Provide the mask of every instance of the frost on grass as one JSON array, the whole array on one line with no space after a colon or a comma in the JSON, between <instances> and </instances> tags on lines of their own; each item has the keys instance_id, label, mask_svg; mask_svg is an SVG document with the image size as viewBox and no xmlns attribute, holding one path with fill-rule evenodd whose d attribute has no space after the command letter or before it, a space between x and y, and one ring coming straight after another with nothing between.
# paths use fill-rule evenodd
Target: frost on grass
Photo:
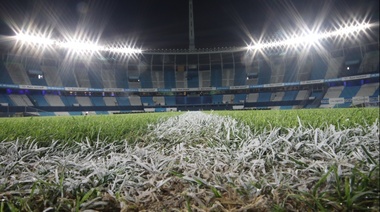
<instances>
[{"instance_id":1,"label":"frost on grass","mask_svg":"<svg viewBox=\"0 0 380 212\"><path fill-rule=\"evenodd\" d=\"M378 121L370 126L361 126L351 129L337 130L333 125L322 130L301 126L285 130L274 128L259 134L252 133L251 129L234 119L200 112L189 112L149 127L149 133L137 145L130 145L126 142L109 143L100 141L82 141L70 146L62 145L55 141L48 147L39 147L35 142L5 141L0 143L0 198L10 202L15 201L15 196L33 199L36 194L44 197L39 199L44 208L66 205L62 210L85 209L109 210L114 209L162 210L167 209L180 210L189 209L197 211L207 210L216 211L231 210L242 211L253 208L261 211L270 210L276 205L292 210L298 207L313 207L309 205L292 204L289 198L282 194L282 190L303 192L306 194L318 192L335 192L338 180L343 179L343 185L346 179L352 179L353 169L363 176L378 177L373 171L378 166L379 156L379 138ZM373 187L374 191L366 191L366 198L379 198L379 193ZM367 207L379 209L378 201L372 201ZM344 209L342 205L334 206L330 201L326 207L340 207ZM356 201L363 202L356 194ZM302 201L307 202L307 194ZM351 185L351 191L355 185ZM52 196L49 192L56 194ZM32 203L37 205L38 201Z\"/></svg>"}]
</instances>

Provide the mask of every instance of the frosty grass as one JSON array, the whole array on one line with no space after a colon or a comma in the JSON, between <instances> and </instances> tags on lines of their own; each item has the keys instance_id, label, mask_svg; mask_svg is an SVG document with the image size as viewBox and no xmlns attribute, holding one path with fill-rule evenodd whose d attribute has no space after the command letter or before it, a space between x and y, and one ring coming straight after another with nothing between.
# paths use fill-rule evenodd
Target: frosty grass
<instances>
[{"instance_id":1,"label":"frosty grass","mask_svg":"<svg viewBox=\"0 0 380 212\"><path fill-rule=\"evenodd\" d=\"M334 190L334 186L339 177L351 176L353 168L365 174L370 173L379 161L379 138L378 120L372 125L346 129L337 129L332 125L323 129L300 126L282 131L278 128L269 129L263 132L255 133L247 126L230 117L198 112L188 112L181 115L169 118L157 124L148 126L148 133L134 145L123 142L81 141L71 145L66 145L54 140L49 147L39 147L35 141L4 141L0 143L0 198L2 204L11 203L16 207L23 207L14 203L16 197L30 198L37 195L46 196L43 192L54 190L57 194L56 201L41 203L46 211L54 210L60 207L64 210L82 209L105 209L109 207L127 210L133 208L159 211L164 209L181 210L212 210L217 211L230 210L243 211L250 208L269 210L275 205L281 205L286 208L282 201L284 197L276 195L276 191L283 188L310 193L323 176L326 180L323 191ZM86 198L82 197L78 198L78 194L87 194Z\"/></svg>"}]
</instances>

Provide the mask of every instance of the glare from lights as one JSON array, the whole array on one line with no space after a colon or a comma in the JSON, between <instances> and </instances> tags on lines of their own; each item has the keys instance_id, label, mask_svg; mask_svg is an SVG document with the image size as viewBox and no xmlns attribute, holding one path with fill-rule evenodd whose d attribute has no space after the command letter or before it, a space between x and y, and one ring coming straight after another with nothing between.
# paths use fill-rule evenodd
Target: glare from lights
<instances>
[{"instance_id":1,"label":"glare from lights","mask_svg":"<svg viewBox=\"0 0 380 212\"><path fill-rule=\"evenodd\" d=\"M112 53L125 54L142 53L142 50L141 49L137 49L128 47L123 47L119 48L114 47L106 49L108 51Z\"/></svg>"},{"instance_id":2,"label":"glare from lights","mask_svg":"<svg viewBox=\"0 0 380 212\"><path fill-rule=\"evenodd\" d=\"M129 47L111 47L99 45L95 43L90 41L76 40L75 39L68 41L59 41L48 38L46 36L42 36L20 32L16 34L15 39L20 42L27 44L34 44L46 46L56 47L66 49L73 52L80 53L106 52L120 54L141 54L143 50Z\"/></svg>"},{"instance_id":3,"label":"glare from lights","mask_svg":"<svg viewBox=\"0 0 380 212\"><path fill-rule=\"evenodd\" d=\"M50 45L54 44L54 40L41 36L31 35L22 33L18 33L16 36L17 41L19 41L32 44L46 45Z\"/></svg>"},{"instance_id":4,"label":"glare from lights","mask_svg":"<svg viewBox=\"0 0 380 212\"><path fill-rule=\"evenodd\" d=\"M315 44L321 40L325 39L330 37L345 36L363 31L371 27L371 24L367 23L363 23L359 24L350 24L343 27L334 31L329 32L319 33L314 32L306 33L300 36L294 36L288 39L282 41L268 42L261 43L257 42L252 45L248 45L247 48L249 50L259 50L267 48L282 47L294 47L300 45L311 45Z\"/></svg>"},{"instance_id":5,"label":"glare from lights","mask_svg":"<svg viewBox=\"0 0 380 212\"><path fill-rule=\"evenodd\" d=\"M61 42L59 46L70 50L76 52L92 52L103 51L104 49L104 47L91 42L85 41L70 41L68 42Z\"/></svg>"}]
</instances>

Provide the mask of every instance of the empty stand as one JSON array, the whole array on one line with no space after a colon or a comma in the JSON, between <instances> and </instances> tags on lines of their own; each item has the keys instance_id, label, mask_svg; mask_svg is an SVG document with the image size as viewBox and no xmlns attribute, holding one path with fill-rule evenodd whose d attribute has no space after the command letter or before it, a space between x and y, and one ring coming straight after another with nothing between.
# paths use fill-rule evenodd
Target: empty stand
<instances>
[{"instance_id":1,"label":"empty stand","mask_svg":"<svg viewBox=\"0 0 380 212\"><path fill-rule=\"evenodd\" d=\"M338 57L334 58L330 58L328 64L327 73L326 71L325 79L337 78L339 73L340 73L341 69L342 71L343 65L344 57Z\"/></svg>"},{"instance_id":2,"label":"empty stand","mask_svg":"<svg viewBox=\"0 0 380 212\"><path fill-rule=\"evenodd\" d=\"M12 94L10 95L9 96L9 97L16 106L33 106L33 104L30 100L26 95L18 95Z\"/></svg>"},{"instance_id":3,"label":"empty stand","mask_svg":"<svg viewBox=\"0 0 380 212\"><path fill-rule=\"evenodd\" d=\"M80 67L76 67L74 71L75 73L76 78L78 83L78 86L81 87L90 88L91 86L90 80L88 74L88 69L87 69L83 66L78 66Z\"/></svg>"},{"instance_id":4,"label":"empty stand","mask_svg":"<svg viewBox=\"0 0 380 212\"><path fill-rule=\"evenodd\" d=\"M221 65L211 65L211 87L218 87L222 86L222 70Z\"/></svg>"},{"instance_id":5,"label":"empty stand","mask_svg":"<svg viewBox=\"0 0 380 212\"><path fill-rule=\"evenodd\" d=\"M140 70L140 80L141 88L153 88L152 78L151 74L151 70L145 65L144 66L140 66L142 70Z\"/></svg>"},{"instance_id":6,"label":"empty stand","mask_svg":"<svg viewBox=\"0 0 380 212\"><path fill-rule=\"evenodd\" d=\"M75 96L61 96L61 99L65 106L72 106L80 104L77 101L77 100Z\"/></svg>"},{"instance_id":7,"label":"empty stand","mask_svg":"<svg viewBox=\"0 0 380 212\"><path fill-rule=\"evenodd\" d=\"M286 91L284 94L283 99L282 97L282 101L291 101L296 100L296 98L299 92L297 91Z\"/></svg>"},{"instance_id":8,"label":"empty stand","mask_svg":"<svg viewBox=\"0 0 380 212\"><path fill-rule=\"evenodd\" d=\"M128 61L128 73L127 71L128 79L128 87L131 88L141 88L141 84L140 82L141 80L139 66L139 61L136 60L132 58L129 59L134 61Z\"/></svg>"},{"instance_id":9,"label":"empty stand","mask_svg":"<svg viewBox=\"0 0 380 212\"><path fill-rule=\"evenodd\" d=\"M129 87L128 83L128 78L126 73L127 73L126 69L123 67L117 67L115 70L115 77L116 87L119 88L127 88Z\"/></svg>"},{"instance_id":10,"label":"empty stand","mask_svg":"<svg viewBox=\"0 0 380 212\"><path fill-rule=\"evenodd\" d=\"M103 97L103 100L106 106L117 106L118 104L118 103L115 97Z\"/></svg>"},{"instance_id":11,"label":"empty stand","mask_svg":"<svg viewBox=\"0 0 380 212\"><path fill-rule=\"evenodd\" d=\"M262 92L264 93L259 93L259 95L258 102L269 102L271 98L272 93L268 92Z\"/></svg>"},{"instance_id":12,"label":"empty stand","mask_svg":"<svg viewBox=\"0 0 380 212\"><path fill-rule=\"evenodd\" d=\"M203 70L205 71L200 71L199 79L200 85L199 83L199 87L211 87L211 71L207 70Z\"/></svg>"},{"instance_id":13,"label":"empty stand","mask_svg":"<svg viewBox=\"0 0 380 212\"><path fill-rule=\"evenodd\" d=\"M285 94L285 92L274 92L276 93L272 93L271 97L271 101L275 102L277 101L281 101L283 98Z\"/></svg>"},{"instance_id":14,"label":"empty stand","mask_svg":"<svg viewBox=\"0 0 380 212\"><path fill-rule=\"evenodd\" d=\"M327 91L324 97L325 98L338 98L341 94L344 88L344 86L337 86L335 87L330 87Z\"/></svg>"},{"instance_id":15,"label":"empty stand","mask_svg":"<svg viewBox=\"0 0 380 212\"><path fill-rule=\"evenodd\" d=\"M13 84L13 82L4 64L2 60L0 60L0 83L9 84Z\"/></svg>"},{"instance_id":16,"label":"empty stand","mask_svg":"<svg viewBox=\"0 0 380 212\"><path fill-rule=\"evenodd\" d=\"M312 63L311 58L305 58L302 56L301 55L299 59L297 62L297 72L295 77L296 77L294 81L305 81L310 80L312 68Z\"/></svg>"},{"instance_id":17,"label":"empty stand","mask_svg":"<svg viewBox=\"0 0 380 212\"><path fill-rule=\"evenodd\" d=\"M74 71L74 67L70 66L70 64L66 64L62 67L60 67L59 72L59 76L61 77L62 85L65 87L78 87L80 86L77 80L77 79L76 75Z\"/></svg>"},{"instance_id":18,"label":"empty stand","mask_svg":"<svg viewBox=\"0 0 380 212\"><path fill-rule=\"evenodd\" d=\"M45 95L45 98L49 105L52 106L65 106L60 96L56 95Z\"/></svg>"},{"instance_id":19,"label":"empty stand","mask_svg":"<svg viewBox=\"0 0 380 212\"><path fill-rule=\"evenodd\" d=\"M310 80L313 80L324 79L327 69L327 63L325 57L320 55L315 54L312 58L312 65L311 69Z\"/></svg>"},{"instance_id":20,"label":"empty stand","mask_svg":"<svg viewBox=\"0 0 380 212\"><path fill-rule=\"evenodd\" d=\"M161 96L153 96L153 101L155 105L165 105L165 97Z\"/></svg>"},{"instance_id":21,"label":"empty stand","mask_svg":"<svg viewBox=\"0 0 380 212\"><path fill-rule=\"evenodd\" d=\"M285 70L286 65L285 63L285 59L283 58L276 58L278 59L274 59L271 63L271 74L270 83L279 83L284 82Z\"/></svg>"},{"instance_id":22,"label":"empty stand","mask_svg":"<svg viewBox=\"0 0 380 212\"><path fill-rule=\"evenodd\" d=\"M135 106L141 106L142 104L140 96L129 96L129 99L130 105Z\"/></svg>"},{"instance_id":23,"label":"empty stand","mask_svg":"<svg viewBox=\"0 0 380 212\"><path fill-rule=\"evenodd\" d=\"M256 85L258 84L259 70L260 72L259 63L261 63L257 60L255 61L253 61L253 63L246 66L246 84L249 85Z\"/></svg>"},{"instance_id":24,"label":"empty stand","mask_svg":"<svg viewBox=\"0 0 380 212\"><path fill-rule=\"evenodd\" d=\"M212 98L212 103L215 104L222 104L223 102L223 95L213 95Z\"/></svg>"},{"instance_id":25,"label":"empty stand","mask_svg":"<svg viewBox=\"0 0 380 212\"><path fill-rule=\"evenodd\" d=\"M174 65L167 67L165 67L164 72L164 87L167 88L172 89L170 88L175 88L176 86L175 78L175 74Z\"/></svg>"},{"instance_id":26,"label":"empty stand","mask_svg":"<svg viewBox=\"0 0 380 212\"><path fill-rule=\"evenodd\" d=\"M357 94L361 87L362 86L345 86L343 90L342 91L342 92L339 97L347 98L351 98Z\"/></svg>"},{"instance_id":27,"label":"empty stand","mask_svg":"<svg viewBox=\"0 0 380 212\"><path fill-rule=\"evenodd\" d=\"M227 94L223 95L223 101L222 99L223 103L229 103L227 104L233 103L234 99L234 95L230 94Z\"/></svg>"},{"instance_id":28,"label":"empty stand","mask_svg":"<svg viewBox=\"0 0 380 212\"><path fill-rule=\"evenodd\" d=\"M234 71L235 73L234 69L228 69L224 68L222 72L222 86L234 86Z\"/></svg>"},{"instance_id":29,"label":"empty stand","mask_svg":"<svg viewBox=\"0 0 380 212\"><path fill-rule=\"evenodd\" d=\"M271 71L272 73L270 66L266 61L262 60L261 60L257 62L259 62L258 85L259 84L265 84L270 83L271 79Z\"/></svg>"},{"instance_id":30,"label":"empty stand","mask_svg":"<svg viewBox=\"0 0 380 212\"><path fill-rule=\"evenodd\" d=\"M105 88L115 88L117 87L115 78L115 74L114 70L110 69L102 69L101 72L101 76L104 87Z\"/></svg>"},{"instance_id":31,"label":"empty stand","mask_svg":"<svg viewBox=\"0 0 380 212\"><path fill-rule=\"evenodd\" d=\"M104 103L103 97L101 97L95 96L97 97L92 96L91 98L90 96L90 99L93 105L96 106L106 106L105 101Z\"/></svg>"},{"instance_id":32,"label":"empty stand","mask_svg":"<svg viewBox=\"0 0 380 212\"><path fill-rule=\"evenodd\" d=\"M48 103L43 95L31 95L29 96L31 100L35 103L35 106L50 106L49 103Z\"/></svg>"},{"instance_id":33,"label":"empty stand","mask_svg":"<svg viewBox=\"0 0 380 212\"><path fill-rule=\"evenodd\" d=\"M7 106L13 106L15 105L9 97L9 95L1 94L0 95L0 104L4 103L7 104L9 105Z\"/></svg>"},{"instance_id":34,"label":"empty stand","mask_svg":"<svg viewBox=\"0 0 380 212\"><path fill-rule=\"evenodd\" d=\"M235 94L233 98L233 102L237 104L240 103L244 103L246 100L247 95L245 94Z\"/></svg>"},{"instance_id":35,"label":"empty stand","mask_svg":"<svg viewBox=\"0 0 380 212\"><path fill-rule=\"evenodd\" d=\"M165 104L171 106L177 105L176 104L175 96L166 96L164 97L165 99Z\"/></svg>"},{"instance_id":36,"label":"empty stand","mask_svg":"<svg viewBox=\"0 0 380 212\"><path fill-rule=\"evenodd\" d=\"M48 86L56 86L60 87L63 86L61 79L61 77L59 76L57 68L54 66L41 66L41 70L43 71L45 80Z\"/></svg>"},{"instance_id":37,"label":"empty stand","mask_svg":"<svg viewBox=\"0 0 380 212\"><path fill-rule=\"evenodd\" d=\"M140 97L141 101L141 103L145 106L154 106L155 104L152 97Z\"/></svg>"},{"instance_id":38,"label":"empty stand","mask_svg":"<svg viewBox=\"0 0 380 212\"><path fill-rule=\"evenodd\" d=\"M325 94L323 98L325 99L334 98L339 98L344 88L344 86L337 86L335 87L330 87ZM323 108L331 108L335 107L335 104L331 104L330 103L326 104L321 104L320 107Z\"/></svg>"},{"instance_id":39,"label":"empty stand","mask_svg":"<svg viewBox=\"0 0 380 212\"><path fill-rule=\"evenodd\" d=\"M68 112L55 112L53 113L57 116L69 116L72 115Z\"/></svg>"},{"instance_id":40,"label":"empty stand","mask_svg":"<svg viewBox=\"0 0 380 212\"><path fill-rule=\"evenodd\" d=\"M370 84L366 84L362 85L358 91L355 96L373 96L375 93L377 89L378 91L379 87L379 83L368 83Z\"/></svg>"},{"instance_id":41,"label":"empty stand","mask_svg":"<svg viewBox=\"0 0 380 212\"><path fill-rule=\"evenodd\" d=\"M76 99L79 105L82 106L93 106L93 105L89 97L85 96L77 96Z\"/></svg>"},{"instance_id":42,"label":"empty stand","mask_svg":"<svg viewBox=\"0 0 380 212\"><path fill-rule=\"evenodd\" d=\"M363 74L368 73L379 72L379 51L370 51L372 52L368 52L365 54L359 69L358 73Z\"/></svg>"},{"instance_id":43,"label":"empty stand","mask_svg":"<svg viewBox=\"0 0 380 212\"><path fill-rule=\"evenodd\" d=\"M190 88L198 88L199 86L199 74L197 69L189 69L187 72L187 86Z\"/></svg>"},{"instance_id":44,"label":"empty stand","mask_svg":"<svg viewBox=\"0 0 380 212\"><path fill-rule=\"evenodd\" d=\"M297 95L295 99L296 100L305 100L309 98L309 95L310 91L308 90L300 90Z\"/></svg>"},{"instance_id":45,"label":"empty stand","mask_svg":"<svg viewBox=\"0 0 380 212\"><path fill-rule=\"evenodd\" d=\"M154 72L153 70L151 74L152 78L152 84L154 88L164 88L165 86L164 80L164 76L163 71L159 71L155 70Z\"/></svg>"},{"instance_id":46,"label":"empty stand","mask_svg":"<svg viewBox=\"0 0 380 212\"><path fill-rule=\"evenodd\" d=\"M14 84L29 85L31 85L31 83L24 68L23 68L21 64L12 63L8 63L7 62L6 67L11 78Z\"/></svg>"},{"instance_id":47,"label":"empty stand","mask_svg":"<svg viewBox=\"0 0 380 212\"><path fill-rule=\"evenodd\" d=\"M94 88L103 88L104 86L102 81L101 70L95 69L89 69L88 71L88 75L91 87Z\"/></svg>"},{"instance_id":48,"label":"empty stand","mask_svg":"<svg viewBox=\"0 0 380 212\"><path fill-rule=\"evenodd\" d=\"M119 106L128 106L132 105L130 103L130 101L128 97L116 97L117 101Z\"/></svg>"},{"instance_id":49,"label":"empty stand","mask_svg":"<svg viewBox=\"0 0 380 212\"><path fill-rule=\"evenodd\" d=\"M240 85L245 85L246 83L247 73L246 73L244 65L239 63L236 63L235 66L234 84L235 85L239 86Z\"/></svg>"},{"instance_id":50,"label":"empty stand","mask_svg":"<svg viewBox=\"0 0 380 212\"><path fill-rule=\"evenodd\" d=\"M256 102L258 101L259 93L249 93L246 98L246 102L251 103Z\"/></svg>"},{"instance_id":51,"label":"empty stand","mask_svg":"<svg viewBox=\"0 0 380 212\"><path fill-rule=\"evenodd\" d=\"M179 88L186 88L188 87L187 83L186 72L183 70L178 70L175 72L176 82L176 87Z\"/></svg>"}]
</instances>

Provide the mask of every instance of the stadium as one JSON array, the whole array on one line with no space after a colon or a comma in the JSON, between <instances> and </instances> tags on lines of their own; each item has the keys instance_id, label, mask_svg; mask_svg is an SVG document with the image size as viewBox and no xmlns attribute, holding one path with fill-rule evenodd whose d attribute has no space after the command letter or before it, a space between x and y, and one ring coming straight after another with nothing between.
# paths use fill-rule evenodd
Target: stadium
<instances>
[{"instance_id":1,"label":"stadium","mask_svg":"<svg viewBox=\"0 0 380 212\"><path fill-rule=\"evenodd\" d=\"M1 144L3 176L0 180L0 211L74 211L96 210L101 211L160 211L167 210L183 211L235 211L362 210L375 211L379 209L379 146L378 142L379 82L379 23L369 18L354 18L315 29L299 28L289 32L284 31L251 40L243 46L198 48L195 38L193 0L188 0L188 48L154 49L130 43L112 41L101 43L82 35L78 38L49 29L26 27L13 27L14 35L2 37L2 55L0 63L0 108ZM26 168L18 164L32 164Z\"/></svg>"},{"instance_id":2,"label":"stadium","mask_svg":"<svg viewBox=\"0 0 380 212\"><path fill-rule=\"evenodd\" d=\"M323 108L339 107L343 108L359 106L378 106L379 98L379 57L378 28L376 24L355 20L333 28L320 30L320 32L300 33L289 36L265 37L259 42L255 41L243 47L196 49L194 45L194 35L189 35L189 49L167 50L138 49L122 44L101 45L78 40L65 40L49 37L38 31L19 31L14 39L16 50L2 55L1 68L1 116L13 116L80 115L86 112L93 114L110 114L115 113L202 110ZM189 32L195 31L190 27Z\"/></svg>"}]
</instances>

